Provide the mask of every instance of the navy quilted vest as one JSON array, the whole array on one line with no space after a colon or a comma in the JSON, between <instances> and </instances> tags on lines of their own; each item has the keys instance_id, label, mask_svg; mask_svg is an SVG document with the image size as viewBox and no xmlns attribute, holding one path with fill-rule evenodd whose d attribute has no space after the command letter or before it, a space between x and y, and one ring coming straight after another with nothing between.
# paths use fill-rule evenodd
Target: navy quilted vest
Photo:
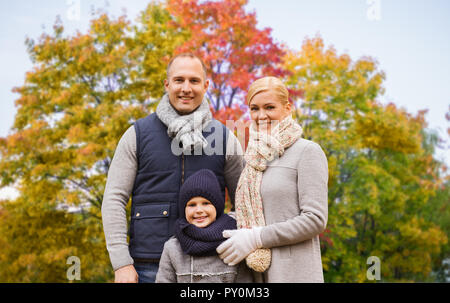
<instances>
[{"instance_id":1,"label":"navy quilted vest","mask_svg":"<svg viewBox=\"0 0 450 303\"><path fill-rule=\"evenodd\" d=\"M154 112L145 118L137 120L135 125L137 148L137 155L138 167L132 194L132 199L129 248L131 256L135 259L159 259L162 253L164 243L174 234L175 222L179 215L177 206L179 190L183 181L197 170L204 168L212 170L217 175L224 197L225 195L225 183L224 174L227 128L217 120L212 120L202 133L207 140L209 145L198 156L195 151L190 155L182 155L180 147L173 149L172 140L167 134L167 126L162 123Z\"/></svg>"}]
</instances>

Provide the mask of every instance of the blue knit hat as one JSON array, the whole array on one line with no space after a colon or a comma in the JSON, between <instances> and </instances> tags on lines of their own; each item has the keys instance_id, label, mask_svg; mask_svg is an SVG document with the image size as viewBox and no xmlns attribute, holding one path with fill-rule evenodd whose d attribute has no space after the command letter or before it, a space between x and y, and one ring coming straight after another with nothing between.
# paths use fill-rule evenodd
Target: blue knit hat
<instances>
[{"instance_id":1,"label":"blue knit hat","mask_svg":"<svg viewBox=\"0 0 450 303\"><path fill-rule=\"evenodd\" d=\"M220 187L219 183L215 174L211 170L207 169L201 169L189 177L183 184L180 189L179 198L179 214L181 215L185 213L185 208L188 201L194 197L200 196L210 201L216 209L216 218L223 214L225 205L225 200Z\"/></svg>"}]
</instances>

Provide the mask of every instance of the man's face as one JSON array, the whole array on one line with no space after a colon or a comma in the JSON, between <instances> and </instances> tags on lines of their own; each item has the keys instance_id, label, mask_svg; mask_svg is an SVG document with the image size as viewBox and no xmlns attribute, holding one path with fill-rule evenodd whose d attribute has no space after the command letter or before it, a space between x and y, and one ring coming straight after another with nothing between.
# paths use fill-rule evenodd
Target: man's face
<instances>
[{"instance_id":1,"label":"man's face","mask_svg":"<svg viewBox=\"0 0 450 303\"><path fill-rule=\"evenodd\" d=\"M205 79L205 77L201 62L197 58L183 57L178 57L173 61L168 73L168 79L166 79L164 83L166 91L168 94L170 102L175 109L181 114L188 114L194 111L201 103L209 85L209 81Z\"/></svg>"}]
</instances>

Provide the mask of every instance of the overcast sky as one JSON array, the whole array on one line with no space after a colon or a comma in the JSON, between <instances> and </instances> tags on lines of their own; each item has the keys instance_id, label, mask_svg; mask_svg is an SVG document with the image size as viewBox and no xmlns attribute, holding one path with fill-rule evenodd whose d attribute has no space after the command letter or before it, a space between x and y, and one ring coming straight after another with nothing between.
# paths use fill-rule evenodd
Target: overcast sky
<instances>
[{"instance_id":1,"label":"overcast sky","mask_svg":"<svg viewBox=\"0 0 450 303\"><path fill-rule=\"evenodd\" d=\"M339 54L348 53L354 61L362 56L371 56L378 60L380 69L385 71L387 78L384 84L386 91L380 100L384 102L392 102L415 114L420 109L430 109L426 117L430 128L434 129L447 139L446 130L450 125L444 118L450 104L450 0L347 0L343 1L329 0L250 0L247 9L256 11L259 28L268 27L273 29L272 35L276 41L284 43L291 48L298 50L305 38L320 34L327 45L333 45ZM12 87L23 85L25 72L30 70L32 66L24 45L25 37L36 38L43 32L51 32L57 14L61 17L67 33L72 33L76 30L84 31L88 28L92 10L103 7L114 16L120 16L125 8L129 19L134 20L139 12L145 8L149 1L133 0L39 0L19 0L15 1L0 1L0 137L6 136L10 131L15 115L14 100L19 96L11 92ZM439 150L437 156L450 164L450 157L447 150Z\"/></svg>"}]
</instances>

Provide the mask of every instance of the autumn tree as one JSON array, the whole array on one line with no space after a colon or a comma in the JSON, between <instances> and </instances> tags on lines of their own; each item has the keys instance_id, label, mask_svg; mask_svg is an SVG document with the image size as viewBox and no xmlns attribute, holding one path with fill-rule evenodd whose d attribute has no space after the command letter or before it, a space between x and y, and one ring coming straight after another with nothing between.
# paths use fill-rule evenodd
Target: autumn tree
<instances>
[{"instance_id":1,"label":"autumn tree","mask_svg":"<svg viewBox=\"0 0 450 303\"><path fill-rule=\"evenodd\" d=\"M272 39L270 28L258 29L256 14L245 10L246 0L199 1L195 0L168 0L167 9L177 19L170 25L176 28L186 28L190 34L186 42L176 49L176 53L188 51L193 51L204 59L209 71L209 77L211 81L210 88L207 94L211 102L216 118L223 122L229 119L237 120L245 113L244 103L245 93L251 83L258 78L266 75L281 76L287 72L281 67L281 59L284 53L282 47Z\"/></svg>"},{"instance_id":2,"label":"autumn tree","mask_svg":"<svg viewBox=\"0 0 450 303\"><path fill-rule=\"evenodd\" d=\"M13 90L21 96L16 101L17 112L11 134L0 141L0 156L1 186L14 185L20 193L19 199L7 205L1 232L7 233L9 251L1 249L2 271L19 274L7 281L37 281L31 276L37 274L41 281L54 281L45 275L26 270L30 268L39 268L41 262L52 260L65 267L65 256L73 251L74 244L102 243L103 249L97 257L98 265L90 264L95 268L105 265L108 259L101 224L100 212L107 172L118 140L133 121L149 114L164 91L162 81L165 77L166 64L163 59L171 56L175 47L184 40L183 30L166 27L172 17L160 4L151 4L140 15L136 25L132 25L124 16L112 20L105 12L92 20L87 34L78 32L72 36L64 35L64 26L59 22L55 22L53 34L44 34L36 41L28 38L26 43L34 68L26 74L24 85ZM87 205L91 206L84 209L84 214L80 220L71 217L56 210L63 205ZM20 250L28 261L16 263ZM27 246L30 237L37 243ZM24 220L23 224L14 224L20 219ZM65 236L79 238L63 240ZM95 277L87 275L86 281ZM51 239L53 244L46 245ZM62 225L56 229L55 224ZM87 230L94 231L90 235ZM72 233L66 231L75 229Z\"/></svg>"},{"instance_id":3,"label":"autumn tree","mask_svg":"<svg viewBox=\"0 0 450 303\"><path fill-rule=\"evenodd\" d=\"M383 281L421 281L427 278L431 272L433 258L437 256L447 241L447 236L435 222L425 215L424 208L444 180L439 172L443 164L433 158L434 151L430 143L423 111L414 116L392 104L384 105L376 101L383 92L382 83L385 77L373 59L365 57L354 61L346 54L338 55L333 47L326 48L320 37L305 40L300 51L291 51L285 56L284 67L293 73L285 80L291 88L303 91L302 97L297 102L297 118L304 127L304 136L319 143L326 151L329 167L329 220L326 232L322 236L322 254L326 282L366 282L367 260L368 256L378 256L381 261L381 273Z\"/></svg>"},{"instance_id":4,"label":"autumn tree","mask_svg":"<svg viewBox=\"0 0 450 303\"><path fill-rule=\"evenodd\" d=\"M450 180L447 176L446 182L440 187L435 196L432 197L425 207L424 212L424 216L427 221L431 221L438 225L443 232L449 237L450 233ZM450 243L448 240L447 243L442 246L440 251L435 258L432 259L432 272L430 277L430 281L441 282L448 282L450 279Z\"/></svg>"},{"instance_id":5,"label":"autumn tree","mask_svg":"<svg viewBox=\"0 0 450 303\"><path fill-rule=\"evenodd\" d=\"M75 214L53 208L38 201L30 203L34 195L40 198L45 198L43 191L52 186L44 183L39 184L43 188L33 187L21 192L21 196L15 201L2 203L3 210L0 214L0 244L2 248L0 254L0 281L10 283L23 282L27 283L99 282L107 282L111 280L111 272L109 260L105 255L105 248L101 226L94 217L85 217L81 214ZM67 265L67 260L73 256L79 258L81 280L71 280L67 274L71 265ZM50 191L46 198L51 199L52 191Z\"/></svg>"}]
</instances>

